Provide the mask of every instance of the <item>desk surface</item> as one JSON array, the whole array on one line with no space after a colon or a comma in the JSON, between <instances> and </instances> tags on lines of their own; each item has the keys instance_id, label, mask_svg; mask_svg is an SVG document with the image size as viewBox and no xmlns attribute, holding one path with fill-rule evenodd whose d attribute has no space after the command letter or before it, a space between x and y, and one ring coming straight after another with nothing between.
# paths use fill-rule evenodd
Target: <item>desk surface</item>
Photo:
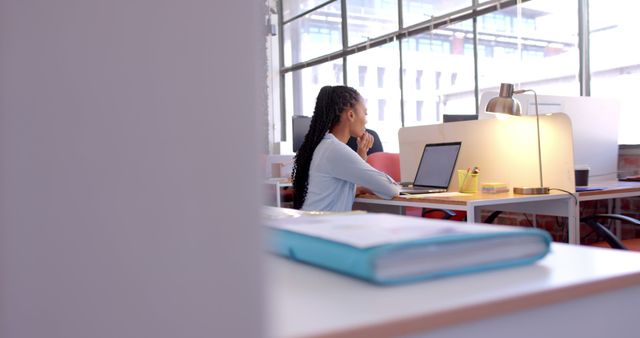
<instances>
[{"instance_id":1,"label":"desk surface","mask_svg":"<svg viewBox=\"0 0 640 338\"><path fill-rule=\"evenodd\" d=\"M528 266L422 282L408 285L382 287L275 256L268 256L266 263L267 270L270 337L305 337L322 335L329 337L361 336L365 337L390 336L433 330L471 321L559 303L587 296L640 285L640 254L616 250L576 246L553 243L551 253L536 264Z\"/></svg>"},{"instance_id":2,"label":"desk surface","mask_svg":"<svg viewBox=\"0 0 640 338\"><path fill-rule=\"evenodd\" d=\"M510 192L493 194L487 193L460 194L451 192L441 193L397 196L390 200L388 204L424 203L428 203L465 206L469 204L480 205L485 205L498 204L506 202L518 203L531 201L563 199L567 198L568 194L563 192L553 191L549 194L543 195L520 195ZM370 202L383 203L385 201L374 195L361 195L356 198L356 201L365 203Z\"/></svg>"},{"instance_id":3,"label":"desk surface","mask_svg":"<svg viewBox=\"0 0 640 338\"><path fill-rule=\"evenodd\" d=\"M468 194L452 193L413 195L408 197L404 196L397 196L390 200L385 200L372 195L360 196L354 200L359 205L354 205L354 209L365 210L376 212L404 213L403 207L413 207L458 210L466 210L468 222L481 222L482 210L494 210L541 214L564 217L568 217L569 242L578 244L579 226L576 209L577 204L576 195L554 190L550 194L538 195L518 195L511 192L496 194L480 193Z\"/></svg>"},{"instance_id":4,"label":"desk surface","mask_svg":"<svg viewBox=\"0 0 640 338\"><path fill-rule=\"evenodd\" d=\"M270 178L266 178L264 182L268 184L273 184L288 185L292 185L292 182L290 177L272 177Z\"/></svg>"},{"instance_id":5,"label":"desk surface","mask_svg":"<svg viewBox=\"0 0 640 338\"><path fill-rule=\"evenodd\" d=\"M637 196L640 195L640 182L634 182L611 180L597 181L599 180L593 180L589 186L605 188L601 190L586 191L578 193L579 200L583 201L599 199L618 198Z\"/></svg>"}]
</instances>

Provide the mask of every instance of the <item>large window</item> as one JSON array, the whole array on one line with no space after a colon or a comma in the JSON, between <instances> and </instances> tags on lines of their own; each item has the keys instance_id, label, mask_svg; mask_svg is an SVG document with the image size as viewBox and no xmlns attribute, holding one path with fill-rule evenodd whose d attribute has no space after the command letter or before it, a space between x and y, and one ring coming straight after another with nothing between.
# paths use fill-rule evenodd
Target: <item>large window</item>
<instances>
[{"instance_id":1,"label":"large window","mask_svg":"<svg viewBox=\"0 0 640 338\"><path fill-rule=\"evenodd\" d=\"M473 43L472 35L468 38L468 21L421 34L402 40L403 62L404 74L403 78L404 126L431 124L442 121L442 114L465 114L474 113L474 81L473 54L465 53L465 45Z\"/></svg>"},{"instance_id":2,"label":"large window","mask_svg":"<svg viewBox=\"0 0 640 338\"><path fill-rule=\"evenodd\" d=\"M455 11L472 5L472 0L402 0L403 12L403 21L404 27L406 27L437 17L449 14Z\"/></svg>"},{"instance_id":3,"label":"large window","mask_svg":"<svg viewBox=\"0 0 640 338\"><path fill-rule=\"evenodd\" d=\"M619 144L640 144L640 134L637 129L640 124L640 111L637 93L640 86L640 53L636 46L636 41L637 34L640 29L640 21L637 17L637 11L640 6L634 2L615 0L590 0L590 46L591 96L615 98L620 101L620 117ZM628 10L619 10L624 7Z\"/></svg>"},{"instance_id":4,"label":"large window","mask_svg":"<svg viewBox=\"0 0 640 338\"><path fill-rule=\"evenodd\" d=\"M517 7L511 7L478 17L478 45L484 47L478 54L478 85L481 92L488 89L496 90L501 82L513 83L522 88L532 88L538 92L553 95L580 96L578 42L577 1L534 0Z\"/></svg>"},{"instance_id":5,"label":"large window","mask_svg":"<svg viewBox=\"0 0 640 338\"><path fill-rule=\"evenodd\" d=\"M343 83L343 65L341 60L337 60L332 62L326 63L296 71L290 72L285 76L285 101L286 121L286 141L282 143L281 152L292 152L292 146L291 142L292 138L291 121L293 115L302 115L311 116L315 107L316 98L322 86L329 85L339 85Z\"/></svg>"},{"instance_id":6,"label":"large window","mask_svg":"<svg viewBox=\"0 0 640 338\"><path fill-rule=\"evenodd\" d=\"M379 135L385 151L398 152L398 129L402 126L400 113L401 109L400 104L399 67L399 51L397 43L389 43L382 46L359 53L347 57L347 85L356 88L364 98L368 111L367 122L367 128L373 129Z\"/></svg>"},{"instance_id":7,"label":"large window","mask_svg":"<svg viewBox=\"0 0 640 338\"><path fill-rule=\"evenodd\" d=\"M283 29L284 39L283 54L284 52L284 62L287 66L308 60L332 52L342 49L342 35L340 2L336 1L308 14L294 20L286 24Z\"/></svg>"},{"instance_id":8,"label":"large window","mask_svg":"<svg viewBox=\"0 0 640 338\"><path fill-rule=\"evenodd\" d=\"M282 0L283 8L283 19L288 20L317 6L321 4L327 0Z\"/></svg>"},{"instance_id":9,"label":"large window","mask_svg":"<svg viewBox=\"0 0 640 338\"><path fill-rule=\"evenodd\" d=\"M398 19L397 2L392 0L346 0L347 10L348 41L349 45L353 45L361 43L373 38L398 30Z\"/></svg>"},{"instance_id":10,"label":"large window","mask_svg":"<svg viewBox=\"0 0 640 338\"><path fill-rule=\"evenodd\" d=\"M284 57L281 73L284 78L285 106L288 114L299 113L310 114L315 96L322 85L335 84L340 81L359 90L367 100L369 126L380 135L386 151L398 150L397 132L399 127L442 122L442 114L478 114L479 95L486 91L496 91L502 82L514 83L517 88L531 88L540 94L567 96L589 95L618 98L622 102L620 143L640 143L640 135L634 131L640 122L633 91L640 86L640 53L633 48L635 34L640 28L640 22L634 15L637 4L619 0L570 0L566 1L536 0L514 2L505 0L401 0L357 0L305 1L285 0L283 4L284 34L282 49ZM581 32L586 25L581 25L579 3L589 3L589 17L581 21L590 23L590 32ZM588 48L579 49L580 37L583 41Z\"/></svg>"}]
</instances>

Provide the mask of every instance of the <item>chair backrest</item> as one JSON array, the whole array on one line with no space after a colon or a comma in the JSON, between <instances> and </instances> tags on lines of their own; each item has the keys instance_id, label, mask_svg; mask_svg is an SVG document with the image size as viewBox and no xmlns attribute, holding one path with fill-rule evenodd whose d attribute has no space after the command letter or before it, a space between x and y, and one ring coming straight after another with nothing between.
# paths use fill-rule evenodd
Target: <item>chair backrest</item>
<instances>
[{"instance_id":1,"label":"chair backrest","mask_svg":"<svg viewBox=\"0 0 640 338\"><path fill-rule=\"evenodd\" d=\"M376 169L385 173L392 177L395 181L400 182L400 158L398 153L377 152L372 154L368 155L367 161L370 165Z\"/></svg>"},{"instance_id":2,"label":"chair backrest","mask_svg":"<svg viewBox=\"0 0 640 338\"><path fill-rule=\"evenodd\" d=\"M292 140L293 152L297 152L300 147L304 141L304 139L309 130L312 117L308 116L298 115L293 115L292 118Z\"/></svg>"},{"instance_id":3,"label":"chair backrest","mask_svg":"<svg viewBox=\"0 0 640 338\"><path fill-rule=\"evenodd\" d=\"M445 123L454 122L466 121L473 120L477 120L479 115L475 114L444 114L442 115L443 119L444 124Z\"/></svg>"}]
</instances>

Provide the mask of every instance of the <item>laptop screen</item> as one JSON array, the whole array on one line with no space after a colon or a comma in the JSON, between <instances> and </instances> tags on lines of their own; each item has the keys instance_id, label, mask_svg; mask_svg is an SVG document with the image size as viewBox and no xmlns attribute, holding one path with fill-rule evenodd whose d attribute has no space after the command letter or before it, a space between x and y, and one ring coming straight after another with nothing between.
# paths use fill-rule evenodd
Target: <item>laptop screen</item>
<instances>
[{"instance_id":1,"label":"laptop screen","mask_svg":"<svg viewBox=\"0 0 640 338\"><path fill-rule=\"evenodd\" d=\"M442 188L447 189L449 185L459 152L461 146L461 142L452 142L448 143L430 144L425 145L421 160L417 170L414 182L414 186L422 186Z\"/></svg>"}]
</instances>

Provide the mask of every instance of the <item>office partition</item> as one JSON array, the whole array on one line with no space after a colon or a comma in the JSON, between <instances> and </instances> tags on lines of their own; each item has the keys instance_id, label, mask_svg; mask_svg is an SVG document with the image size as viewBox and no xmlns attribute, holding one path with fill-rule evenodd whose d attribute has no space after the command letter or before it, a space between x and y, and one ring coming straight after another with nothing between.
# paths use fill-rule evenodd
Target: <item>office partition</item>
<instances>
[{"instance_id":1,"label":"office partition","mask_svg":"<svg viewBox=\"0 0 640 338\"><path fill-rule=\"evenodd\" d=\"M510 187L517 186L540 186L535 115L503 119L488 119L402 128L399 132L401 175L402 181L411 180L415 173L424 144L432 143L463 141L457 164L455 169L480 168L479 182L504 182ZM541 147L544 185L575 192L573 156L573 142L570 119L566 114L554 114L540 117ZM459 184L454 176L450 190Z\"/></svg>"}]
</instances>

